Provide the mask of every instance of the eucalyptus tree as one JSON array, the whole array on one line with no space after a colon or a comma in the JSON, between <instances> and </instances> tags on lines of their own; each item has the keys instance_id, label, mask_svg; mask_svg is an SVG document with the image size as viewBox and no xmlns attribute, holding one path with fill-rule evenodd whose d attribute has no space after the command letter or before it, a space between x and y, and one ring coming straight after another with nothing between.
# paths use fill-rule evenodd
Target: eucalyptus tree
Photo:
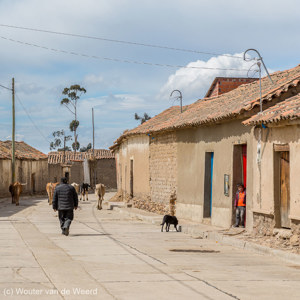
<instances>
[{"instance_id":1,"label":"eucalyptus tree","mask_svg":"<svg viewBox=\"0 0 300 300\"><path fill-rule=\"evenodd\" d=\"M72 145L74 151L76 152L80 147L80 145L76 138L78 138L77 131L79 124L79 122L77 116L77 105L78 101L84 92L85 93L86 93L86 89L77 84L76 84L69 87L64 88L62 94L66 96L66 97L61 100L61 105L63 105L74 115L74 119L71 121L69 126L70 130L74 133L74 142Z\"/></svg>"},{"instance_id":2,"label":"eucalyptus tree","mask_svg":"<svg viewBox=\"0 0 300 300\"><path fill-rule=\"evenodd\" d=\"M66 136L64 130L62 129L63 130L54 131L52 134L55 140L50 143L50 150L54 150L56 149L59 151L69 151L71 150L69 146L66 145L67 142L73 139L72 138L71 136Z\"/></svg>"},{"instance_id":3,"label":"eucalyptus tree","mask_svg":"<svg viewBox=\"0 0 300 300\"><path fill-rule=\"evenodd\" d=\"M139 116L136 112L134 116L135 120L140 120L141 124L142 124L148 120L152 119L151 118L147 113L144 113L144 116Z\"/></svg>"}]
</instances>

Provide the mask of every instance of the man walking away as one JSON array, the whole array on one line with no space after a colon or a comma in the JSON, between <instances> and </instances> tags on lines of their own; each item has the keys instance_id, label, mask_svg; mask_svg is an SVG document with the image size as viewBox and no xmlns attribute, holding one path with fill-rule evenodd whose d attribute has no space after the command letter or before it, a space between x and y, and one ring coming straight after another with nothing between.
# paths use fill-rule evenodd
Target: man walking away
<instances>
[{"instance_id":1,"label":"man walking away","mask_svg":"<svg viewBox=\"0 0 300 300\"><path fill-rule=\"evenodd\" d=\"M69 229L74 216L73 210L78 208L78 196L76 192L75 188L67 183L67 177L61 178L61 183L55 189L52 206L54 211L58 211L58 215L62 231L62 235L63 234L67 236L69 235Z\"/></svg>"},{"instance_id":2,"label":"man walking away","mask_svg":"<svg viewBox=\"0 0 300 300\"><path fill-rule=\"evenodd\" d=\"M243 184L238 184L238 191L236 192L236 196L235 200L234 207L236 210L236 222L234 226L235 227L239 227L239 223L241 223L241 227L244 228L245 208L246 210L246 190Z\"/></svg>"}]
</instances>

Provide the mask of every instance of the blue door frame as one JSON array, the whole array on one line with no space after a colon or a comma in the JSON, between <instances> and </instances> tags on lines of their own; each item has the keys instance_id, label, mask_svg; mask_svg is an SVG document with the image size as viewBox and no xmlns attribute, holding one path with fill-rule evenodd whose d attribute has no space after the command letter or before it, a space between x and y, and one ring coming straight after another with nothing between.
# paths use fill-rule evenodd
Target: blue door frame
<instances>
[{"instance_id":1,"label":"blue door frame","mask_svg":"<svg viewBox=\"0 0 300 300\"><path fill-rule=\"evenodd\" d=\"M214 156L214 152L211 152L211 172L210 177L211 175L210 186L210 217L212 213L212 195L213 179L213 170Z\"/></svg>"}]
</instances>

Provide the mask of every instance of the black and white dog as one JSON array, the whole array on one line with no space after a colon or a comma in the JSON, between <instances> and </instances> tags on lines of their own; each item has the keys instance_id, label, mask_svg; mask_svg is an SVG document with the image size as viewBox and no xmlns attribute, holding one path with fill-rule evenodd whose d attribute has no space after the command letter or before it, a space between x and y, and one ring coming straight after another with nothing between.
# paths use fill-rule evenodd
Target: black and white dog
<instances>
[{"instance_id":1,"label":"black and white dog","mask_svg":"<svg viewBox=\"0 0 300 300\"><path fill-rule=\"evenodd\" d=\"M90 186L88 183L82 183L80 186L80 200L84 199L82 200L85 201L85 198L88 202L88 190Z\"/></svg>"},{"instance_id":2,"label":"black and white dog","mask_svg":"<svg viewBox=\"0 0 300 300\"><path fill-rule=\"evenodd\" d=\"M169 232L170 225L173 224L175 229L176 229L177 233L178 231L177 227L178 223L178 218L177 220L176 216L165 215L163 218L162 225L161 223L162 229L161 227L161 232L163 232L163 228L165 223L166 225L166 232Z\"/></svg>"}]
</instances>

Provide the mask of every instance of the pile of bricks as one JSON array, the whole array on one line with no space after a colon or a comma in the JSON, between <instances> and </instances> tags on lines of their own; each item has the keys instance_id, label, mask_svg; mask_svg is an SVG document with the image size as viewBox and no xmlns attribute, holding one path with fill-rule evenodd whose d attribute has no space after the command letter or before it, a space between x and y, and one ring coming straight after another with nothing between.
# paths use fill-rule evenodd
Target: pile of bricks
<instances>
[{"instance_id":1,"label":"pile of bricks","mask_svg":"<svg viewBox=\"0 0 300 300\"><path fill-rule=\"evenodd\" d=\"M122 202L123 200L122 196L122 192L120 191L119 191L108 201L113 202Z\"/></svg>"},{"instance_id":2,"label":"pile of bricks","mask_svg":"<svg viewBox=\"0 0 300 300\"><path fill-rule=\"evenodd\" d=\"M135 197L132 199L133 205L133 206L139 209L145 210L151 212L163 215L168 214L169 214L169 209L165 204L161 202L157 202L151 201L150 197L144 198L139 198Z\"/></svg>"},{"instance_id":3,"label":"pile of bricks","mask_svg":"<svg viewBox=\"0 0 300 300\"><path fill-rule=\"evenodd\" d=\"M170 196L170 202L169 206L170 214L171 216L175 216L176 214L176 199L177 201L176 191L174 190Z\"/></svg>"},{"instance_id":4,"label":"pile of bricks","mask_svg":"<svg viewBox=\"0 0 300 300\"><path fill-rule=\"evenodd\" d=\"M255 214L255 212L253 216L254 218L253 222L254 220L253 233L256 235L267 236L271 236L273 232L273 230L275 226L275 222L274 218L265 215L259 214Z\"/></svg>"}]
</instances>

